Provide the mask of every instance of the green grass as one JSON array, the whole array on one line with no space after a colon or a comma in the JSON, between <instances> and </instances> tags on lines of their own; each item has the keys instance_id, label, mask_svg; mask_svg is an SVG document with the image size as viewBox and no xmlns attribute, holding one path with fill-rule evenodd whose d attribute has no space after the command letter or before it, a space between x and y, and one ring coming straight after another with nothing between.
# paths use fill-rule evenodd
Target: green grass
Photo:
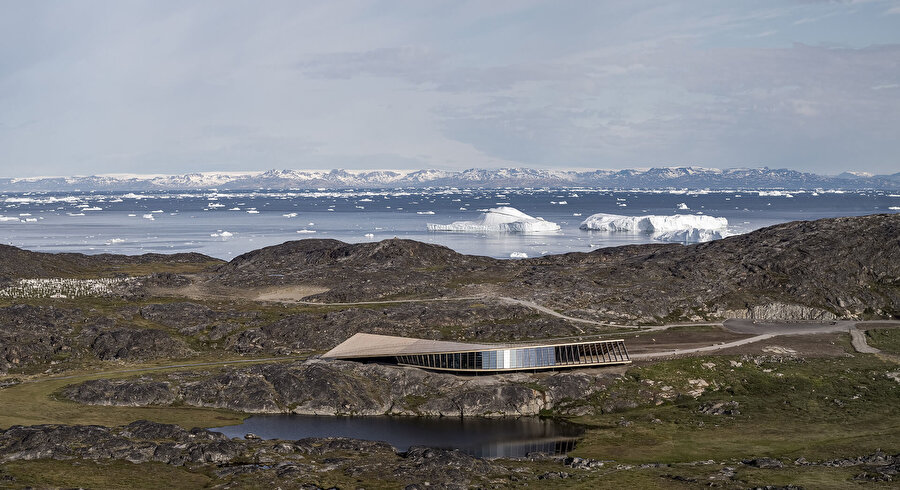
<instances>
[{"instance_id":1,"label":"green grass","mask_svg":"<svg viewBox=\"0 0 900 490\"><path fill-rule=\"evenodd\" d=\"M891 354L900 354L900 328L886 328L882 329L871 329L866 331L867 343L871 346Z\"/></svg>"},{"instance_id":2,"label":"green grass","mask_svg":"<svg viewBox=\"0 0 900 490\"><path fill-rule=\"evenodd\" d=\"M631 410L581 417L576 421L593 426L574 453L580 456L636 463L654 461L671 463L714 459L718 461L763 456L786 458L805 457L810 460L863 455L880 448L900 453L900 420L896 416L900 407L900 385L884 374L897 367L874 356L857 356L850 358L827 358L755 363L733 357L709 357L677 360L632 368L619 385L587 399L586 403L602 407L612 391L619 397L634 396L655 386L666 385L685 388L689 379L703 379L711 385L697 400L687 395L658 406L642 406ZM698 410L702 403L733 400L739 402L741 414L733 417L705 415ZM620 427L619 421L624 418L632 423L629 427ZM742 363L741 367L730 366L731 359ZM703 363L715 363L715 368L704 367Z\"/></svg>"},{"instance_id":3,"label":"green grass","mask_svg":"<svg viewBox=\"0 0 900 490\"><path fill-rule=\"evenodd\" d=\"M187 468L159 463L134 464L126 461L103 461L97 462L80 460L58 461L45 459L33 461L17 461L0 465L0 477L7 476L15 478L14 482L0 480L0 488L8 485L12 488L24 487L53 488L63 487L78 488L131 489L136 488L201 488L209 485L210 477L198 471L193 471Z\"/></svg>"}]
</instances>

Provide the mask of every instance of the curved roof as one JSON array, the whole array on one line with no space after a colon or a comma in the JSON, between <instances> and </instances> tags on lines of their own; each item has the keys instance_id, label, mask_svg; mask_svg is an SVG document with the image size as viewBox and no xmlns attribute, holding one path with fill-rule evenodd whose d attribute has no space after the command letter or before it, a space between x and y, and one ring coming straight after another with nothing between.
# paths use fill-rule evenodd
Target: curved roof
<instances>
[{"instance_id":1,"label":"curved roof","mask_svg":"<svg viewBox=\"0 0 900 490\"><path fill-rule=\"evenodd\" d=\"M362 333L358 333L321 356L325 358L338 358L371 357L448 352L455 352L485 349L495 349L503 346L480 344L451 342Z\"/></svg>"}]
</instances>

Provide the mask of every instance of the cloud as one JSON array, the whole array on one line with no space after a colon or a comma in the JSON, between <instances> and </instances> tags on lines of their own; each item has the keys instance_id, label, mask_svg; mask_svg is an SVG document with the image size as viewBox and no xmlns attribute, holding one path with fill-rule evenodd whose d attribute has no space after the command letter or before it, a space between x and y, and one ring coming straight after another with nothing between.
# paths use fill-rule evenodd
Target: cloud
<instances>
[{"instance_id":1,"label":"cloud","mask_svg":"<svg viewBox=\"0 0 900 490\"><path fill-rule=\"evenodd\" d=\"M239 0L185 3L168 0L112 2L86 0L82 2L15 2L5 5L0 20L0 165L8 175L86 173L117 171L174 172L193 170L396 166L409 168L529 165L626 166L653 163L755 164L841 170L851 158L869 170L893 169L900 146L894 129L900 125L896 85L900 79L900 35L885 3L777 2L739 5L708 0L693 2L608 1L518 2L446 1L398 3L373 0L320 2L270 0L263 9Z\"/></svg>"}]
</instances>

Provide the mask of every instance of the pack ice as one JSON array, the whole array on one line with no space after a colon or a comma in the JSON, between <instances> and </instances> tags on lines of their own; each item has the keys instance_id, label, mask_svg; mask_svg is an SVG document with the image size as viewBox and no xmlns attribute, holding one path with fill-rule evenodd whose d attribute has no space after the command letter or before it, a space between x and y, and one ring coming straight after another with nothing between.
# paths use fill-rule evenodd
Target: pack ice
<instances>
[{"instance_id":1,"label":"pack ice","mask_svg":"<svg viewBox=\"0 0 900 490\"><path fill-rule=\"evenodd\" d=\"M651 233L654 239L663 241L682 242L703 242L722 238L727 236L727 219L702 215L674 215L666 216L662 215L628 216L600 213L589 216L581 223L580 228L584 230L619 231Z\"/></svg>"},{"instance_id":2,"label":"pack ice","mask_svg":"<svg viewBox=\"0 0 900 490\"><path fill-rule=\"evenodd\" d=\"M428 231L489 232L515 232L524 233L558 231L560 228L558 224L528 215L512 207L500 207L489 209L474 220L468 221L458 221L448 224L439 224L427 223Z\"/></svg>"}]
</instances>

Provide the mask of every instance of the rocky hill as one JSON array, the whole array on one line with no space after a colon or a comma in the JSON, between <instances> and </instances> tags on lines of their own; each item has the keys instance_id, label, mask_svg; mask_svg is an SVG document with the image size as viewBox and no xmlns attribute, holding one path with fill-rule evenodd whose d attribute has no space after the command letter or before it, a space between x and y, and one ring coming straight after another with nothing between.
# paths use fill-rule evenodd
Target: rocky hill
<instances>
[{"instance_id":1,"label":"rocky hill","mask_svg":"<svg viewBox=\"0 0 900 490\"><path fill-rule=\"evenodd\" d=\"M7 245L0 244L0 285L13 279L26 278L75 277L94 277L107 274L129 266L146 266L156 264L180 265L189 264L201 265L214 263L219 260L199 253L181 253L169 255L157 254L146 254L134 256L107 254L88 255L73 253L48 253L34 252Z\"/></svg>"},{"instance_id":2,"label":"rocky hill","mask_svg":"<svg viewBox=\"0 0 900 490\"><path fill-rule=\"evenodd\" d=\"M900 214L840 218L785 223L738 236L692 246L652 244L601 249L590 253L576 253L514 261L460 255L444 247L402 240L350 245L330 240L310 240L288 243L246 254L217 269L213 280L232 285L313 284L331 288L311 299L323 301L359 301L393 297L418 297L458 294L493 293L534 300L570 313L604 319L652 322L730 317L771 316L796 319L842 317L900 317Z\"/></svg>"},{"instance_id":3,"label":"rocky hill","mask_svg":"<svg viewBox=\"0 0 900 490\"><path fill-rule=\"evenodd\" d=\"M306 299L323 302L344 302L392 299L474 296L507 296L535 302L572 315L604 320L655 323L751 316L788 319L855 318L900 318L900 215L888 214L785 223L738 236L695 245L659 244L629 246L514 261L463 255L442 246L397 239L371 243L348 244L334 240L309 240L295 241L246 253L225 264L198 254L125 256L33 253L11 247L0 247L0 278L68 276L95 271L127 270L142 264L189 264L201 271L206 265L216 267L196 276L205 286L243 289L270 286L312 286L327 290Z\"/></svg>"}]
</instances>

